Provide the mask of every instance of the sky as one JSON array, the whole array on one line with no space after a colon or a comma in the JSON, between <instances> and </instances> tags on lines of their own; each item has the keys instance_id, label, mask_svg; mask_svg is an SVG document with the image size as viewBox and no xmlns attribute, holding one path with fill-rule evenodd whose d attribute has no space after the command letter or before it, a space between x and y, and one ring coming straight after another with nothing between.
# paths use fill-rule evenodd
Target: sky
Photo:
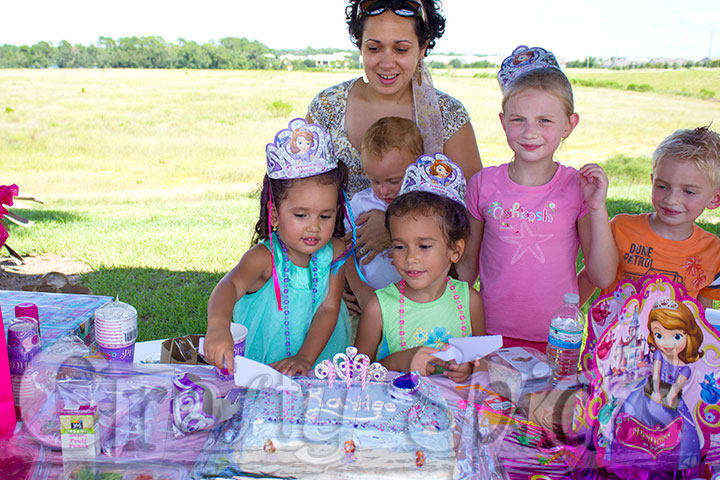
<instances>
[{"instance_id":1,"label":"sky","mask_svg":"<svg viewBox=\"0 0 720 480\"><path fill-rule=\"evenodd\" d=\"M707 56L720 57L720 0L532 0L497 1L471 0L444 0L442 4L447 21L446 34L436 43L435 53L448 53L509 55L517 45L541 46L554 52L559 59L581 59L587 57L659 57L698 60ZM0 20L0 44L31 45L44 40L56 45L63 39L73 44L93 45L101 35L115 39L132 36L162 36L166 42L176 43L179 38L203 43L226 37L246 37L276 49L289 49L310 47L353 48L346 31L344 12L346 0L172 0L125 0L114 2L91 0L6 0Z\"/></svg>"}]
</instances>

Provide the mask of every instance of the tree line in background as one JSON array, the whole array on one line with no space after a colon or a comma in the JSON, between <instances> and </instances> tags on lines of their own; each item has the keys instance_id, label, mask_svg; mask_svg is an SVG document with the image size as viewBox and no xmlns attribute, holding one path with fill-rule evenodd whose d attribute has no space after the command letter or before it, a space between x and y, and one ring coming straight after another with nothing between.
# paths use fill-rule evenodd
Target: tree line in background
<instances>
[{"instance_id":1,"label":"tree line in background","mask_svg":"<svg viewBox=\"0 0 720 480\"><path fill-rule=\"evenodd\" d=\"M29 46L0 45L0 68L150 68L166 69L173 68L202 69L278 69L284 66L276 56L279 51L275 51L256 41L250 41L244 38L223 38L217 43L198 44L197 42L178 39L177 44L167 43L162 37L156 36L146 37L124 37L116 40L106 37L100 37L96 46L72 45L64 40L56 47L45 41ZM307 67L303 62L299 62L298 68Z\"/></svg>"},{"instance_id":2,"label":"tree line in background","mask_svg":"<svg viewBox=\"0 0 720 480\"><path fill-rule=\"evenodd\" d=\"M233 37L224 38L217 42L200 44L180 38L176 43L168 43L160 36L133 37L114 38L100 37L96 45L85 46L62 41L57 47L43 40L31 46L0 45L0 68L140 68L233 69L305 69L320 66L330 66L348 68L360 68L359 56L349 56L330 65L321 65L307 56L342 52L338 49L314 49L309 47L301 50L274 50L257 41ZM585 59L567 62L567 68L661 68L720 67L720 59L693 62L687 60L670 62L662 61L639 64L624 64L617 59L603 60L592 56ZM498 66L486 60L468 63L455 58L447 64L435 61L430 57L430 68L491 68ZM281 58L284 54L291 54L296 57Z\"/></svg>"},{"instance_id":3,"label":"tree line in background","mask_svg":"<svg viewBox=\"0 0 720 480\"><path fill-rule=\"evenodd\" d=\"M669 60L663 59L655 59L648 62L640 62L630 59L623 59L613 57L609 59L602 59L590 56L582 60L575 60L566 62L566 68L606 68L622 70L629 69L645 68L654 69L674 69L698 67L716 68L720 68L720 59L711 59L707 58L695 62L685 59L680 60L678 59Z\"/></svg>"}]
</instances>

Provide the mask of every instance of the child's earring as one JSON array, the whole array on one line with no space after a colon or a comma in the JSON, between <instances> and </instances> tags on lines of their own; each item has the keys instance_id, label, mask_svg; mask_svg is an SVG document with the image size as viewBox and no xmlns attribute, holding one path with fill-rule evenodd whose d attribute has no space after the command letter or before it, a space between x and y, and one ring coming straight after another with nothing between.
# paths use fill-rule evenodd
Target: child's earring
<instances>
[{"instance_id":1,"label":"child's earring","mask_svg":"<svg viewBox=\"0 0 720 480\"><path fill-rule=\"evenodd\" d=\"M278 219L277 214L275 208L271 209L268 222L269 220L270 227L273 232L277 230Z\"/></svg>"}]
</instances>

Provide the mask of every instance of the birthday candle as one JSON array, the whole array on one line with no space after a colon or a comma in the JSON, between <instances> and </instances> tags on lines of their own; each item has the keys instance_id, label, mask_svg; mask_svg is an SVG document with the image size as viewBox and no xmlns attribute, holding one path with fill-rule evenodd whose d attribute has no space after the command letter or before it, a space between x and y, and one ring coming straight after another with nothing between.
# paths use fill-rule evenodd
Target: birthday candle
<instances>
[{"instance_id":1,"label":"birthday candle","mask_svg":"<svg viewBox=\"0 0 720 480\"><path fill-rule=\"evenodd\" d=\"M346 388L350 389L351 379L351 371L350 364L351 362L348 358L345 363L346 383Z\"/></svg>"},{"instance_id":2,"label":"birthday candle","mask_svg":"<svg viewBox=\"0 0 720 480\"><path fill-rule=\"evenodd\" d=\"M336 373L334 364L328 361L327 366L328 364L328 379L329 387L333 387L334 380Z\"/></svg>"},{"instance_id":3,"label":"birthday candle","mask_svg":"<svg viewBox=\"0 0 720 480\"><path fill-rule=\"evenodd\" d=\"M361 389L365 390L367 380L367 376L369 363L369 356L368 358L367 356L363 358L361 374Z\"/></svg>"}]
</instances>

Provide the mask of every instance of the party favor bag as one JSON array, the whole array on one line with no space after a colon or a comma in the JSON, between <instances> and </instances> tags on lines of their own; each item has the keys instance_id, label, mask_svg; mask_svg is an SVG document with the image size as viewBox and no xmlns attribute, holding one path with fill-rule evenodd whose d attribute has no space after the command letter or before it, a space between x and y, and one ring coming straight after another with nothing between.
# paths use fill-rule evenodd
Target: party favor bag
<instances>
[{"instance_id":1,"label":"party favor bag","mask_svg":"<svg viewBox=\"0 0 720 480\"><path fill-rule=\"evenodd\" d=\"M202 365L209 365L202 354L199 353L199 345L202 335L185 335L187 336L173 338L164 340L161 345L161 356L160 363L167 364Z\"/></svg>"},{"instance_id":2,"label":"party favor bag","mask_svg":"<svg viewBox=\"0 0 720 480\"><path fill-rule=\"evenodd\" d=\"M16 423L16 419L15 410L11 380L9 369L8 356L4 327L0 331L0 439L12 436ZM3 324L1 310L0 312L0 325Z\"/></svg>"},{"instance_id":3,"label":"party favor bag","mask_svg":"<svg viewBox=\"0 0 720 480\"><path fill-rule=\"evenodd\" d=\"M683 286L672 282L662 275L644 277L637 283L628 282L619 286L614 295L599 298L589 310L590 323L600 328L598 309L608 312L604 327L590 332L583 356L582 369L590 384L587 394L579 396L574 418L576 431L585 431L586 446L594 458L595 468L603 468L621 478L643 478L643 472L668 472L683 471L683 475L698 476L706 464L717 461L720 456L720 388L716 376L720 370L720 333L706 321L704 310L697 300L687 295Z\"/></svg>"}]
</instances>

